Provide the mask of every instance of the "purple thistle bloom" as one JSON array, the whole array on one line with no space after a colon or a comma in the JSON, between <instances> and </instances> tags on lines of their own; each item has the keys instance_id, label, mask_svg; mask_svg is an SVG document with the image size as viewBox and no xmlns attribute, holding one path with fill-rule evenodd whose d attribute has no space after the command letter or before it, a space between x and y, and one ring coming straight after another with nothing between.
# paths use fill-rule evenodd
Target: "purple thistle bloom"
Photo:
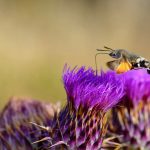
<instances>
[{"instance_id":1,"label":"purple thistle bloom","mask_svg":"<svg viewBox=\"0 0 150 150\"><path fill-rule=\"evenodd\" d=\"M102 111L106 111L116 105L122 97L124 92L123 83L124 83L121 77L113 72L104 73L102 72L100 76L96 75L95 76L95 71L91 68L90 68L86 70L84 66L79 69L75 68L71 71L70 68L65 67L63 76L64 86L65 90L66 90L68 102L72 102L74 106L77 110L81 104L84 108L92 108L96 106L97 108L98 109Z\"/></svg>"},{"instance_id":2,"label":"purple thistle bloom","mask_svg":"<svg viewBox=\"0 0 150 150\"><path fill-rule=\"evenodd\" d=\"M39 148L39 145L35 144L34 145L31 143L39 139L39 136L41 139L41 136L45 136L44 132L39 130L39 128L29 122L31 122L45 126L51 122L50 120L54 115L56 111L54 107L52 105L37 101L29 99L12 98L6 106L0 115L0 149L3 150L29 150L36 149L37 145Z\"/></svg>"},{"instance_id":3,"label":"purple thistle bloom","mask_svg":"<svg viewBox=\"0 0 150 150\"><path fill-rule=\"evenodd\" d=\"M120 75L121 77L122 75L125 81L125 91L126 93L124 98L123 99L122 103L123 107L114 108L113 111L112 119L112 123L110 124L109 129L113 134L117 135L115 141L116 141L122 145L122 146L127 148L128 149L150 149L150 97L150 75L146 73L148 72L146 70L142 69L138 70L132 70Z\"/></svg>"},{"instance_id":4,"label":"purple thistle bloom","mask_svg":"<svg viewBox=\"0 0 150 150\"><path fill-rule=\"evenodd\" d=\"M133 102L133 105L138 105L140 101L149 101L150 95L150 76L147 72L146 70L142 69L138 70L135 70L129 71L124 74L125 80L126 94L127 98L131 101L132 104Z\"/></svg>"},{"instance_id":5,"label":"purple thistle bloom","mask_svg":"<svg viewBox=\"0 0 150 150\"><path fill-rule=\"evenodd\" d=\"M51 140L47 146L43 141L44 146L41 148L46 149L52 148L53 149L62 149L60 148L75 150L73 149L82 150L96 150L101 148L103 140L106 130L107 122L106 112L117 104L124 94L124 89L123 87L124 83L121 77L113 72L104 73L102 72L100 76L95 74L95 70L94 72L92 68L86 69L85 67L70 69L65 66L63 77L64 87L66 91L67 95L67 105L62 109L60 113L54 117L53 121L49 129L48 134Z\"/></svg>"}]
</instances>

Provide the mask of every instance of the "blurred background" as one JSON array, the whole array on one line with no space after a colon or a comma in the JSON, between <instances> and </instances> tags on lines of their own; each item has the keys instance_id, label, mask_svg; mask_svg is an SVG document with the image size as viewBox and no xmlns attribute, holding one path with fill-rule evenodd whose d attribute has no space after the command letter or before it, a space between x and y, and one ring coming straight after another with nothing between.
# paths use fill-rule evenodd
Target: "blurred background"
<instances>
[{"instance_id":1,"label":"blurred background","mask_svg":"<svg viewBox=\"0 0 150 150\"><path fill-rule=\"evenodd\" d=\"M149 50L150 44L150 0L89 0L0 0L0 92L0 108L3 107L11 96L28 97L54 102L58 101L65 102L66 97L61 78L63 67L65 63L68 63L70 67L85 65L95 67L94 60L94 56L96 52L96 48L103 48L104 45L114 48L122 48L130 50L150 60L150 54ZM111 59L107 56L98 56L98 66L105 69L105 62Z\"/></svg>"}]
</instances>

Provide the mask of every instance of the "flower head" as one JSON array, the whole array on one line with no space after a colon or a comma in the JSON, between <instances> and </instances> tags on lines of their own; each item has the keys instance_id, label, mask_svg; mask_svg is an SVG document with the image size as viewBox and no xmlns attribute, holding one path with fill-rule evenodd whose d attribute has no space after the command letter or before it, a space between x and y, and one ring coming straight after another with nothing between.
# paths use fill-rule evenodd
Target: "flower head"
<instances>
[{"instance_id":1,"label":"flower head","mask_svg":"<svg viewBox=\"0 0 150 150\"><path fill-rule=\"evenodd\" d=\"M135 70L129 71L124 74L125 81L126 93L126 98L128 98L131 102L132 100L133 105L139 105L137 104L141 101L145 101L143 100L149 101L150 99L150 76L147 72L146 70L142 69L138 70Z\"/></svg>"},{"instance_id":2,"label":"flower head","mask_svg":"<svg viewBox=\"0 0 150 150\"><path fill-rule=\"evenodd\" d=\"M103 73L102 71L101 75L95 75L95 73L92 68L87 69L86 70L84 66L79 69L75 68L71 71L70 68L65 68L63 76L64 86L64 87L66 91L68 102L74 103L73 104L76 109L81 105L84 107L91 108L97 106L97 110L98 109L102 111L106 111L116 105L122 97L124 92L123 83L123 82L122 78L117 75L113 72Z\"/></svg>"},{"instance_id":3,"label":"flower head","mask_svg":"<svg viewBox=\"0 0 150 150\"><path fill-rule=\"evenodd\" d=\"M146 70L141 69L139 70L133 70L129 71L124 74L120 75L124 77L125 89L125 96L123 99L123 106L121 107L115 108L113 109L112 122L109 127L109 128L112 133L117 135L116 138L122 146L124 146L128 148L129 149L150 149L150 97L150 75L148 74L147 74Z\"/></svg>"},{"instance_id":4,"label":"flower head","mask_svg":"<svg viewBox=\"0 0 150 150\"><path fill-rule=\"evenodd\" d=\"M51 139L51 141L49 146L58 149L65 146L66 148L82 150L81 149L87 150L90 149L95 150L100 149L105 135L106 127L107 123L106 122L106 117L105 115L108 110L115 106L124 95L124 91L122 79L118 75L113 72L103 73L102 71L101 75L96 75L92 68L87 69L84 67L79 68L75 68L72 70L69 68L65 67L63 74L64 87L66 91L67 97L67 103L65 107L61 111L58 116L53 119L51 129L47 132ZM48 146L43 147L46 149Z\"/></svg>"},{"instance_id":5,"label":"flower head","mask_svg":"<svg viewBox=\"0 0 150 150\"><path fill-rule=\"evenodd\" d=\"M30 122L45 126L46 125L50 124L51 120L51 119L56 111L55 107L54 107L50 104L45 103L25 98L12 98L6 106L0 115L0 149L15 150L20 150L18 149L25 150L30 150L34 149L37 145L34 145L31 143L39 139L38 137L45 136L43 131L40 131L39 128L32 124Z\"/></svg>"}]
</instances>

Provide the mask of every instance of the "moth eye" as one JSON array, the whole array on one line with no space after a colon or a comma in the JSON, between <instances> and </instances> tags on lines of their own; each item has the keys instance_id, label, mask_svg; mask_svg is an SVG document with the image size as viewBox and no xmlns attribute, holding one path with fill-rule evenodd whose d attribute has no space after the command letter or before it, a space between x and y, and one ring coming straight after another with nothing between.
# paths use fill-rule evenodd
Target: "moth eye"
<instances>
[{"instance_id":1,"label":"moth eye","mask_svg":"<svg viewBox=\"0 0 150 150\"><path fill-rule=\"evenodd\" d=\"M110 52L110 56L116 56L116 53L112 52L111 54Z\"/></svg>"},{"instance_id":2,"label":"moth eye","mask_svg":"<svg viewBox=\"0 0 150 150\"><path fill-rule=\"evenodd\" d=\"M121 57L121 54L118 52L113 52L109 54L112 58L116 58L117 59Z\"/></svg>"}]
</instances>

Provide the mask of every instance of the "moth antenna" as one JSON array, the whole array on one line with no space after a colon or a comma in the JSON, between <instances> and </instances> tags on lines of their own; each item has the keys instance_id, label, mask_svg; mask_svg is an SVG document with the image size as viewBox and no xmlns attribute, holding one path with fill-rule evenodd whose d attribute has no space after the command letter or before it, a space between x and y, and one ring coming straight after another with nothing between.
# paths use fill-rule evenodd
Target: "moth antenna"
<instances>
[{"instance_id":1,"label":"moth antenna","mask_svg":"<svg viewBox=\"0 0 150 150\"><path fill-rule=\"evenodd\" d=\"M107 49L95 49L98 51L106 51L111 52L113 50Z\"/></svg>"},{"instance_id":2,"label":"moth antenna","mask_svg":"<svg viewBox=\"0 0 150 150\"><path fill-rule=\"evenodd\" d=\"M113 49L106 46L103 47L106 49L95 49L98 51L108 51L110 52L115 51Z\"/></svg>"},{"instance_id":3,"label":"moth antenna","mask_svg":"<svg viewBox=\"0 0 150 150\"><path fill-rule=\"evenodd\" d=\"M109 50L113 51L115 50L109 47L105 46L104 47L104 48Z\"/></svg>"}]
</instances>

